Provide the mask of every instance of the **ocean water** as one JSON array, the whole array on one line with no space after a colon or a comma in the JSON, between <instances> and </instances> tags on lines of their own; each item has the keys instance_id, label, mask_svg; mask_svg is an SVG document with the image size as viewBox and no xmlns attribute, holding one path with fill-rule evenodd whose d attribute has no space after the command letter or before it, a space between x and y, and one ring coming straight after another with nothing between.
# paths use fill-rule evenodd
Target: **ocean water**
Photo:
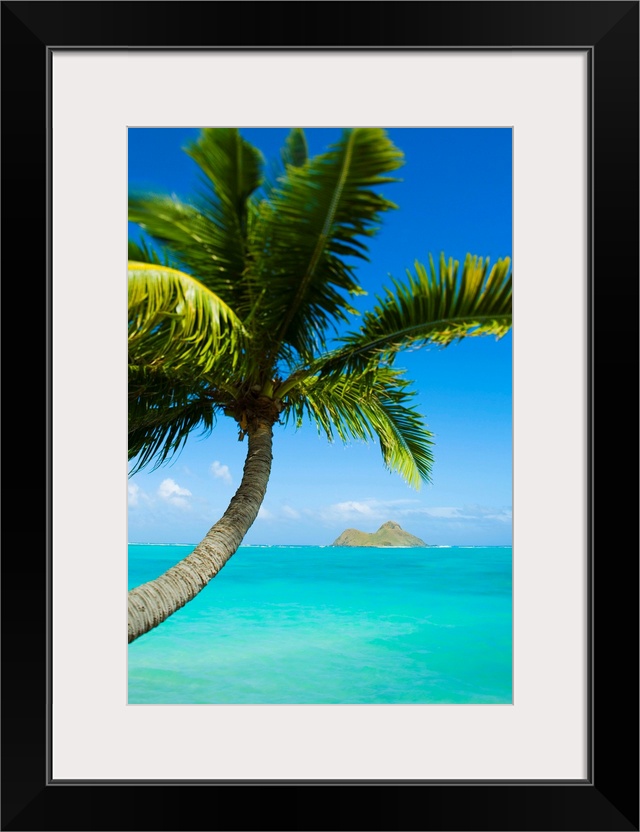
<instances>
[{"instance_id":1,"label":"ocean water","mask_svg":"<svg viewBox=\"0 0 640 832\"><path fill-rule=\"evenodd\" d=\"M216 577L193 601L128 647L128 703L133 704L401 704L503 704L512 702L512 551L510 547L461 547L414 549L287 547L241 547ZM193 547L131 544L129 548L129 588L154 578L191 552Z\"/></svg>"}]
</instances>

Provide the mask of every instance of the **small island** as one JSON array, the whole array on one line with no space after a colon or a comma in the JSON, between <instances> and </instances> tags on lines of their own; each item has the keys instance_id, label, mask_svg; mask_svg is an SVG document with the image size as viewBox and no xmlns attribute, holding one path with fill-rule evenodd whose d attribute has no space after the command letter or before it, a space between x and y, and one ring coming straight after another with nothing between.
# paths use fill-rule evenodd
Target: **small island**
<instances>
[{"instance_id":1,"label":"small island","mask_svg":"<svg viewBox=\"0 0 640 832\"><path fill-rule=\"evenodd\" d=\"M347 529L335 540L332 546L341 547L376 547L427 548L428 544L417 537L403 530L399 524L392 521L387 521L374 533L369 533L354 529Z\"/></svg>"}]
</instances>

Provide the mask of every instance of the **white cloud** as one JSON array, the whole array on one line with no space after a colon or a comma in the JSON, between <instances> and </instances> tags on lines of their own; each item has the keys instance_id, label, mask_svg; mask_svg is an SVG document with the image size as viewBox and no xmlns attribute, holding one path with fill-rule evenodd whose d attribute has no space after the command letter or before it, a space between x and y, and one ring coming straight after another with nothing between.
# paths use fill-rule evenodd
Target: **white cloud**
<instances>
[{"instance_id":1,"label":"white cloud","mask_svg":"<svg viewBox=\"0 0 640 832\"><path fill-rule=\"evenodd\" d=\"M461 512L460 508L454 507L429 507L421 510L420 513L430 517L439 518L458 518L461 516Z\"/></svg>"},{"instance_id":2,"label":"white cloud","mask_svg":"<svg viewBox=\"0 0 640 832\"><path fill-rule=\"evenodd\" d=\"M488 520L494 520L499 522L510 523L512 522L512 509L500 509L496 510L490 510L496 513L488 513L484 515L484 518Z\"/></svg>"},{"instance_id":3,"label":"white cloud","mask_svg":"<svg viewBox=\"0 0 640 832\"><path fill-rule=\"evenodd\" d=\"M163 480L158 489L158 494L160 497L173 505L183 508L188 506L188 501L183 498L193 496L188 489L180 487L173 479L168 478Z\"/></svg>"},{"instance_id":4,"label":"white cloud","mask_svg":"<svg viewBox=\"0 0 640 832\"><path fill-rule=\"evenodd\" d=\"M284 505L282 508L282 514L286 517L290 519L300 519L300 513L296 510L290 506Z\"/></svg>"},{"instance_id":5,"label":"white cloud","mask_svg":"<svg viewBox=\"0 0 640 832\"><path fill-rule=\"evenodd\" d=\"M150 506L153 502L153 500L136 482L128 482L128 505L130 508L141 507L145 504Z\"/></svg>"},{"instance_id":6,"label":"white cloud","mask_svg":"<svg viewBox=\"0 0 640 832\"><path fill-rule=\"evenodd\" d=\"M426 518L441 523L460 527L471 522L484 524L495 523L511 524L512 516L511 507L490 507L475 505L451 506L420 506L418 500L378 500L370 498L362 500L346 501L327 506L316 511L305 510L306 515L319 518L328 524L369 523L369 524L380 523L390 520L400 521L404 518Z\"/></svg>"},{"instance_id":7,"label":"white cloud","mask_svg":"<svg viewBox=\"0 0 640 832\"><path fill-rule=\"evenodd\" d=\"M408 499L382 501L370 498L365 500L340 502L321 509L318 513L309 512L314 515L318 514L325 523L336 523L355 522L362 520L377 522L383 522L391 519L390 514L400 514L404 511L400 507L416 501Z\"/></svg>"},{"instance_id":8,"label":"white cloud","mask_svg":"<svg viewBox=\"0 0 640 832\"><path fill-rule=\"evenodd\" d=\"M132 507L137 506L139 503L141 489L137 484L133 483L128 483L128 505Z\"/></svg>"},{"instance_id":9,"label":"white cloud","mask_svg":"<svg viewBox=\"0 0 640 832\"><path fill-rule=\"evenodd\" d=\"M230 485L232 482L232 478L229 467L226 465L222 464L217 460L211 464L210 469L214 476L223 480L225 483Z\"/></svg>"},{"instance_id":10,"label":"white cloud","mask_svg":"<svg viewBox=\"0 0 640 832\"><path fill-rule=\"evenodd\" d=\"M425 516L433 519L463 521L484 522L489 521L505 523L511 523L512 517L512 508L500 508L475 505L465 505L460 507L450 506L437 506L402 509L398 513L404 516Z\"/></svg>"},{"instance_id":11,"label":"white cloud","mask_svg":"<svg viewBox=\"0 0 640 832\"><path fill-rule=\"evenodd\" d=\"M257 518L259 520L269 520L273 519L274 515L268 510L262 506L261 506L258 513Z\"/></svg>"},{"instance_id":12,"label":"white cloud","mask_svg":"<svg viewBox=\"0 0 640 832\"><path fill-rule=\"evenodd\" d=\"M331 508L335 513L345 515L353 515L369 517L377 515L377 505L372 502L346 501L341 503L334 504Z\"/></svg>"},{"instance_id":13,"label":"white cloud","mask_svg":"<svg viewBox=\"0 0 640 832\"><path fill-rule=\"evenodd\" d=\"M191 496L191 493L188 489L180 487L173 479L169 478L163 480L158 489L158 492L160 496L166 499L174 495L187 496Z\"/></svg>"}]
</instances>

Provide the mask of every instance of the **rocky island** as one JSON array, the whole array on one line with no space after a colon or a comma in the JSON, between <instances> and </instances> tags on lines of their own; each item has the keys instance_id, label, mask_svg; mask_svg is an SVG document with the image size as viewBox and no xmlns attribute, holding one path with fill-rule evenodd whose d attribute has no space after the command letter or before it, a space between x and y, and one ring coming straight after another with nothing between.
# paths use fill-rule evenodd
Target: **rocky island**
<instances>
[{"instance_id":1,"label":"rocky island","mask_svg":"<svg viewBox=\"0 0 640 832\"><path fill-rule=\"evenodd\" d=\"M347 529L335 540L332 546L341 547L400 547L407 548L428 547L427 543L403 530L399 524L392 521L387 521L374 533L368 533L355 529Z\"/></svg>"}]
</instances>

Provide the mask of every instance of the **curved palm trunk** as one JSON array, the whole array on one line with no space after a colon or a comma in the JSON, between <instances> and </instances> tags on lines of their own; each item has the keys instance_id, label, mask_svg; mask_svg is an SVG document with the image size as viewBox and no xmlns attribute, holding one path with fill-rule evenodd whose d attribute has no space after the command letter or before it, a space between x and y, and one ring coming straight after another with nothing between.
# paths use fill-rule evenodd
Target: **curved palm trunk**
<instances>
[{"instance_id":1,"label":"curved palm trunk","mask_svg":"<svg viewBox=\"0 0 640 832\"><path fill-rule=\"evenodd\" d=\"M129 643L158 625L196 596L220 570L236 551L255 519L265 495L272 462L272 422L265 420L257 420L248 430L248 450L241 483L222 518L213 526L191 554L158 578L130 590L128 596L128 639Z\"/></svg>"}]
</instances>

